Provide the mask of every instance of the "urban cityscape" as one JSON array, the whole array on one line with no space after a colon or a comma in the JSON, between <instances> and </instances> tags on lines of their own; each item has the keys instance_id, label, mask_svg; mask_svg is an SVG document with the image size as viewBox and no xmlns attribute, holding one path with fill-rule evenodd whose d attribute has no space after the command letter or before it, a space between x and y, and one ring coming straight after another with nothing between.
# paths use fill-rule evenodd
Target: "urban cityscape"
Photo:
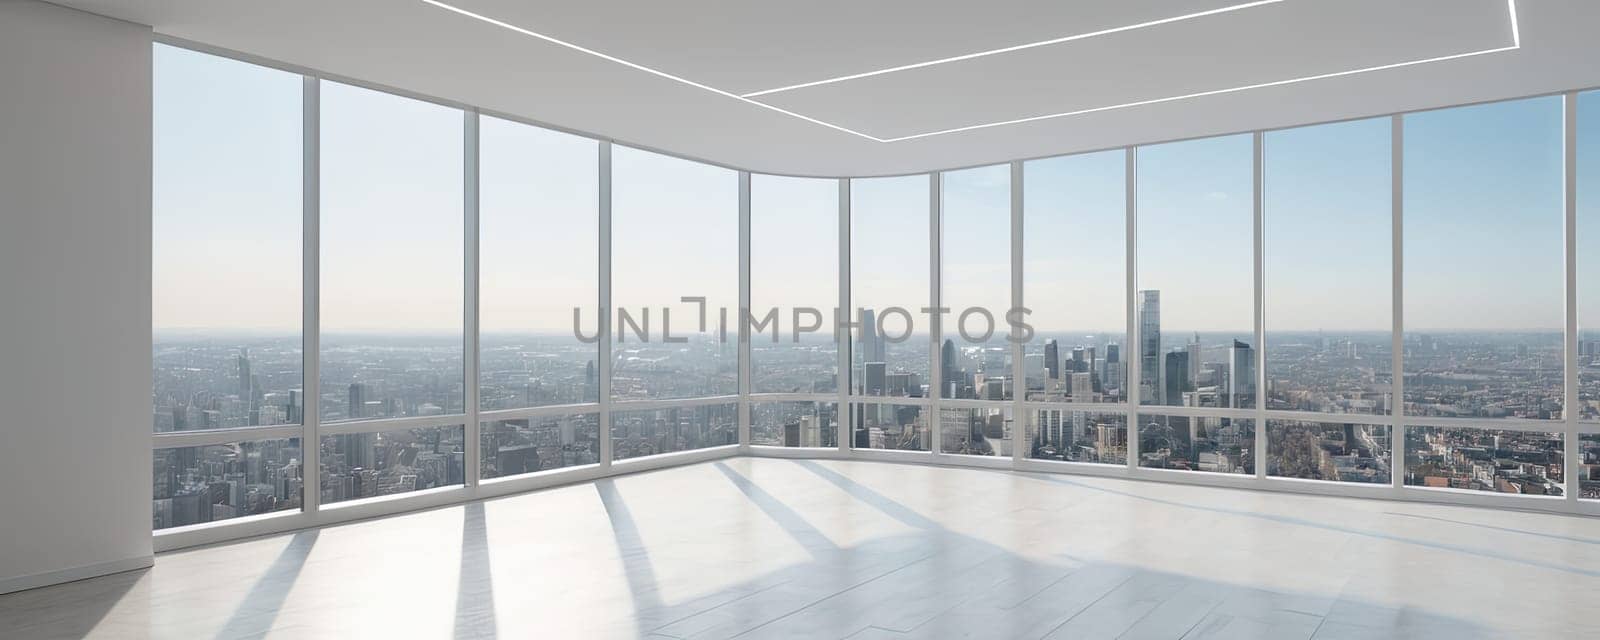
<instances>
[{"instance_id":1,"label":"urban cityscape","mask_svg":"<svg viewBox=\"0 0 1600 640\"><path fill-rule=\"evenodd\" d=\"M1534 495L1561 495L1563 488L1562 342L1558 333L1430 331L1404 335L1407 428L1403 481L1407 485ZM457 336L329 336L322 341L319 413L325 422L439 415L439 426L323 436L315 482L324 504L465 483L464 427L448 419L463 412L461 341ZM1362 421L1393 412L1391 338L1387 332L1267 332L1265 408L1326 415L1323 419L1267 420L1267 475L1374 485L1390 483L1396 470L1388 426ZM1123 334L1043 331L1023 347L1025 400L1050 405L1029 408L1022 437L1009 407L947 406L938 411L942 453L1009 457L1020 436L1031 459L1126 465L1128 448L1127 413L1112 407L1129 399ZM598 463L600 452L599 415L592 407L600 392L596 347L563 335L484 335L480 347L480 408L487 412L574 404L574 412L486 420L480 432L480 477L488 479ZM153 345L153 429L156 433L299 424L304 408L299 337L159 333ZM866 323L852 342L853 393L851 447L927 451L931 447L930 384L939 384L944 398L982 402L1014 399L1010 343L942 340L938 376L929 381L926 334L892 344ZM297 508L302 504L305 458L299 437L154 451L154 524L158 529ZM1257 400L1253 332L1163 332L1159 290L1138 291L1140 394L1143 405L1214 409L1251 409ZM732 396L738 391L736 344L696 335L685 343L625 342L614 347L612 389L618 401ZM1138 413L1139 466L1232 474L1254 474L1255 422L1243 417L1195 417L1151 410ZM611 436L616 460L737 443L738 404L728 403L613 413ZM752 388L758 393L836 393L837 346L823 334L793 342L752 342ZM752 445L837 448L838 405L832 401L752 402ZM1600 418L1600 339L1580 340L1580 419ZM1600 500L1600 434L1580 439L1579 489L1583 498ZM1550 431L1495 428L1498 417L1552 421ZM1470 427L1427 425L1435 417L1482 420Z\"/></svg>"}]
</instances>

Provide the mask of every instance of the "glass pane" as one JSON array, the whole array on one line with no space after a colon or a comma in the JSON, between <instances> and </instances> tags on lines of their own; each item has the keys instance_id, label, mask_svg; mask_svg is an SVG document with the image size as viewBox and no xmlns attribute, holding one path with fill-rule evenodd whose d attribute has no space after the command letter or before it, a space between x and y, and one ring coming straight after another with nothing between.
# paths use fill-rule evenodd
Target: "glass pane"
<instances>
[{"instance_id":1,"label":"glass pane","mask_svg":"<svg viewBox=\"0 0 1600 640\"><path fill-rule=\"evenodd\" d=\"M1083 402L1126 402L1126 373L1123 349L1126 328L1126 211L1125 152L1120 150L1026 162L1024 166L1024 306L1032 310L1028 318L1036 331L1026 347L1025 365L1028 400Z\"/></svg>"},{"instance_id":2,"label":"glass pane","mask_svg":"<svg viewBox=\"0 0 1600 640\"><path fill-rule=\"evenodd\" d=\"M1387 484L1391 482L1391 449L1389 427L1380 425L1283 420L1268 420L1268 475L1284 477L1358 483Z\"/></svg>"},{"instance_id":3,"label":"glass pane","mask_svg":"<svg viewBox=\"0 0 1600 640\"><path fill-rule=\"evenodd\" d=\"M158 449L153 452L153 529L164 529L300 508L302 503L302 452L299 438L292 438L195 447Z\"/></svg>"},{"instance_id":4,"label":"glass pane","mask_svg":"<svg viewBox=\"0 0 1600 640\"><path fill-rule=\"evenodd\" d=\"M834 309L838 306L839 184L837 180L751 175L751 312L756 324L752 325L751 384L752 392L837 393L837 352ZM775 311L771 326L757 332L769 313Z\"/></svg>"},{"instance_id":5,"label":"glass pane","mask_svg":"<svg viewBox=\"0 0 1600 640\"><path fill-rule=\"evenodd\" d=\"M1048 409L1037 409L1030 412L1030 431L1031 441L1029 457L1033 459L1126 465L1127 441L1126 414Z\"/></svg>"},{"instance_id":6,"label":"glass pane","mask_svg":"<svg viewBox=\"0 0 1600 640\"><path fill-rule=\"evenodd\" d=\"M598 142L490 117L480 118L480 316L480 408L487 410L598 402L598 308L599 301L598 188ZM574 312L581 312L580 324L574 325Z\"/></svg>"},{"instance_id":7,"label":"glass pane","mask_svg":"<svg viewBox=\"0 0 1600 640\"><path fill-rule=\"evenodd\" d=\"M453 414L463 412L464 390L462 347L463 115L459 110L326 81L321 92L321 263L320 318L322 326L320 415L326 420Z\"/></svg>"},{"instance_id":8,"label":"glass pane","mask_svg":"<svg viewBox=\"0 0 1600 640\"><path fill-rule=\"evenodd\" d=\"M837 447L837 403L823 402L754 402L751 406L751 442L755 445L793 447L813 447L832 448Z\"/></svg>"},{"instance_id":9,"label":"glass pane","mask_svg":"<svg viewBox=\"0 0 1600 640\"><path fill-rule=\"evenodd\" d=\"M673 452L736 444L738 440L737 425L738 415L737 404L716 404L651 410L618 411L611 414L614 459L619 460Z\"/></svg>"},{"instance_id":10,"label":"glass pane","mask_svg":"<svg viewBox=\"0 0 1600 640\"><path fill-rule=\"evenodd\" d=\"M1406 428L1406 448L1405 485L1520 494L1561 496L1563 443L1561 433L1527 432L1472 428L1425 427L1412 425Z\"/></svg>"},{"instance_id":11,"label":"glass pane","mask_svg":"<svg viewBox=\"0 0 1600 640\"><path fill-rule=\"evenodd\" d=\"M1253 142L1248 134L1143 147L1138 150L1139 291L1136 299L1140 333L1140 404L1203 407L1253 408L1255 393L1253 235Z\"/></svg>"},{"instance_id":12,"label":"glass pane","mask_svg":"<svg viewBox=\"0 0 1600 640\"><path fill-rule=\"evenodd\" d=\"M323 504L409 492L464 483L464 427L457 425L325 436L321 439L322 499Z\"/></svg>"},{"instance_id":13,"label":"glass pane","mask_svg":"<svg viewBox=\"0 0 1600 640\"><path fill-rule=\"evenodd\" d=\"M852 354L853 395L922 397L929 379L928 318L920 310L929 306L929 179L926 175L852 180L851 243L852 321L862 324L855 332Z\"/></svg>"},{"instance_id":14,"label":"glass pane","mask_svg":"<svg viewBox=\"0 0 1600 640\"><path fill-rule=\"evenodd\" d=\"M931 447L928 423L928 409L922 406L872 403L856 403L851 405L854 413L852 421L852 447L858 449L889 449L929 451Z\"/></svg>"},{"instance_id":15,"label":"glass pane","mask_svg":"<svg viewBox=\"0 0 1600 640\"><path fill-rule=\"evenodd\" d=\"M1013 439L1013 429L1012 411L1008 408L961 408L941 407L940 412L941 452L951 454L1010 457L1012 453Z\"/></svg>"},{"instance_id":16,"label":"glass pane","mask_svg":"<svg viewBox=\"0 0 1600 640\"><path fill-rule=\"evenodd\" d=\"M995 400L1011 400L1013 395L1008 315L1011 308L1010 165L996 165L942 174L943 217L941 255L941 305L952 310L944 319L940 377L941 397Z\"/></svg>"},{"instance_id":17,"label":"glass pane","mask_svg":"<svg viewBox=\"0 0 1600 640\"><path fill-rule=\"evenodd\" d=\"M1255 420L1238 418L1194 417L1140 414L1139 418L1140 466L1167 469L1254 475Z\"/></svg>"},{"instance_id":18,"label":"glass pane","mask_svg":"<svg viewBox=\"0 0 1600 640\"><path fill-rule=\"evenodd\" d=\"M301 305L302 296L301 129L301 76L158 44L153 49L152 297L153 425L154 432L300 423L302 402Z\"/></svg>"},{"instance_id":19,"label":"glass pane","mask_svg":"<svg viewBox=\"0 0 1600 640\"><path fill-rule=\"evenodd\" d=\"M1579 455L1580 466L1578 470L1579 474L1580 498L1590 500L1600 500L1600 434L1580 434L1579 439L1580 450Z\"/></svg>"},{"instance_id":20,"label":"glass pane","mask_svg":"<svg viewBox=\"0 0 1600 640\"><path fill-rule=\"evenodd\" d=\"M1383 118L1270 132L1265 135L1264 186L1266 374L1267 408L1330 413L1387 414L1392 404L1392 232L1391 119Z\"/></svg>"},{"instance_id":21,"label":"glass pane","mask_svg":"<svg viewBox=\"0 0 1600 640\"><path fill-rule=\"evenodd\" d=\"M1600 420L1600 321L1593 320L1600 317L1600 259L1596 258L1600 235L1600 90L1579 94L1577 102L1577 162L1576 166L1577 244L1576 260L1577 264L1578 324L1579 335L1577 367L1579 385L1576 411L1579 419L1589 421Z\"/></svg>"},{"instance_id":22,"label":"glass pane","mask_svg":"<svg viewBox=\"0 0 1600 640\"><path fill-rule=\"evenodd\" d=\"M1404 220L1405 260L1405 412L1414 416L1562 418L1564 294L1563 221L1562 100L1556 96L1427 112L1405 116Z\"/></svg>"},{"instance_id":23,"label":"glass pane","mask_svg":"<svg viewBox=\"0 0 1600 640\"><path fill-rule=\"evenodd\" d=\"M613 303L619 316L614 330L613 397L620 400L700 397L736 394L737 388L738 247L738 179L735 171L623 147L613 148ZM681 300L685 297L704 297L704 305Z\"/></svg>"},{"instance_id":24,"label":"glass pane","mask_svg":"<svg viewBox=\"0 0 1600 640\"><path fill-rule=\"evenodd\" d=\"M561 468L597 464L599 460L599 418L597 413L582 413L509 419L480 423L480 477L485 479L509 476Z\"/></svg>"}]
</instances>

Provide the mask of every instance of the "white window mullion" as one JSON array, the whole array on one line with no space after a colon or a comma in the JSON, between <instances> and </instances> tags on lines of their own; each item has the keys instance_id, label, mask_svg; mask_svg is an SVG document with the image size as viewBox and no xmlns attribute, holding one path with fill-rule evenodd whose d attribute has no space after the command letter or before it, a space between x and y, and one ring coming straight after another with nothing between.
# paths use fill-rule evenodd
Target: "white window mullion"
<instances>
[{"instance_id":1,"label":"white window mullion","mask_svg":"<svg viewBox=\"0 0 1600 640\"><path fill-rule=\"evenodd\" d=\"M853 412L850 407L849 396L852 383L851 356L851 338L847 320L855 316L851 305L851 183L849 178L839 178L838 183L838 307L833 319L837 353L836 391L838 400L836 415L837 446L840 452L849 453L853 444L850 439L853 434Z\"/></svg>"},{"instance_id":2,"label":"white window mullion","mask_svg":"<svg viewBox=\"0 0 1600 640\"><path fill-rule=\"evenodd\" d=\"M1265 216L1264 209L1264 134L1258 131L1253 134L1252 188L1253 198L1253 262L1254 338L1256 345L1254 356L1255 414L1254 418L1255 436L1254 442L1255 478L1266 479L1268 456L1267 449L1269 443L1266 418L1266 364L1264 298L1265 294L1264 251Z\"/></svg>"},{"instance_id":3,"label":"white window mullion","mask_svg":"<svg viewBox=\"0 0 1600 640\"><path fill-rule=\"evenodd\" d=\"M320 450L320 195L320 80L312 76L303 76L302 154L302 352L303 374L301 398L302 441L302 505L305 513L314 514L320 510L321 473Z\"/></svg>"},{"instance_id":4,"label":"white window mullion","mask_svg":"<svg viewBox=\"0 0 1600 640\"><path fill-rule=\"evenodd\" d=\"M1404 278L1403 259L1404 119L1400 114L1391 117L1391 209L1392 219L1391 258L1392 262L1391 393L1390 409L1393 420L1390 436L1391 452L1391 485L1397 491L1404 489L1405 455L1404 346L1404 319L1403 290Z\"/></svg>"},{"instance_id":5,"label":"white window mullion","mask_svg":"<svg viewBox=\"0 0 1600 640\"><path fill-rule=\"evenodd\" d=\"M463 222L464 226L463 303L464 406L466 417L464 428L464 484L469 487L476 487L480 481L481 455L479 412L480 407L479 344L479 304L480 176L479 113L473 109L465 109L464 113Z\"/></svg>"},{"instance_id":6,"label":"white window mullion","mask_svg":"<svg viewBox=\"0 0 1600 640\"><path fill-rule=\"evenodd\" d=\"M613 458L613 440L611 428L612 398L612 333L610 321L612 317L611 285L612 157L612 144L602 140L599 144L598 163L598 218L599 222L598 299L599 310L598 317L599 342L597 359L600 453L599 465L604 472L610 468Z\"/></svg>"},{"instance_id":7,"label":"white window mullion","mask_svg":"<svg viewBox=\"0 0 1600 640\"><path fill-rule=\"evenodd\" d=\"M1577 170L1578 96L1575 91L1564 94L1563 109L1564 230L1565 308L1563 419L1565 423L1563 458L1565 493L1569 505L1576 505L1581 493L1580 466L1580 443L1577 430L1579 398L1578 363L1577 222Z\"/></svg>"},{"instance_id":8,"label":"white window mullion","mask_svg":"<svg viewBox=\"0 0 1600 640\"><path fill-rule=\"evenodd\" d=\"M745 318L751 311L751 177L749 172L739 171L738 176L738 258L739 262L738 285L738 340L737 363L738 375L737 386L739 398L737 425L738 442L741 452L748 451L751 441L751 413L750 398L752 365L751 361L752 351L750 327Z\"/></svg>"},{"instance_id":9,"label":"white window mullion","mask_svg":"<svg viewBox=\"0 0 1600 640\"><path fill-rule=\"evenodd\" d=\"M1124 150L1125 174L1125 285L1126 343L1123 350L1125 396L1128 403L1125 434L1126 465L1130 472L1137 472L1139 451L1138 416L1141 401L1141 372L1142 362L1136 301L1137 291L1137 147L1129 147Z\"/></svg>"}]
</instances>

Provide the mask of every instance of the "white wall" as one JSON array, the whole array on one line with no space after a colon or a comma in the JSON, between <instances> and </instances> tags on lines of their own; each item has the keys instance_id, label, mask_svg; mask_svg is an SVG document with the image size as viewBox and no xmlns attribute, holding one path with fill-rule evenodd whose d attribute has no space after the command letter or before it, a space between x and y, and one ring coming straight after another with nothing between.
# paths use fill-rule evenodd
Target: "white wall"
<instances>
[{"instance_id":1,"label":"white wall","mask_svg":"<svg viewBox=\"0 0 1600 640\"><path fill-rule=\"evenodd\" d=\"M0 593L149 565L151 552L150 359L151 48L149 28L30 0L0 0Z\"/></svg>"}]
</instances>

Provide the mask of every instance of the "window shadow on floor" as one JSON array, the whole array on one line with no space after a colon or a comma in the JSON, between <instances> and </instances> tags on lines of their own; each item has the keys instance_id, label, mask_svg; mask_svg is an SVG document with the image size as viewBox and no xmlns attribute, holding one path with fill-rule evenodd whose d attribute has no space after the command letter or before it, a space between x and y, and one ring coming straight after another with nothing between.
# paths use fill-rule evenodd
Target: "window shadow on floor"
<instances>
[{"instance_id":1,"label":"window shadow on floor","mask_svg":"<svg viewBox=\"0 0 1600 640\"><path fill-rule=\"evenodd\" d=\"M614 484L607 480L596 483L627 571L638 637L668 638L789 637L845 638L937 638L954 637L1063 638L1132 636L1163 638L1318 638L1444 637L1477 640L1495 635L1476 623L1412 608L1383 606L1336 594L1315 594L1241 586L1152 568L1062 556L1058 563L1022 556L979 539L951 531L929 516L853 479L833 465L810 461L783 461L806 470L883 515L911 528L912 532L873 538L848 547L818 543L822 530L780 497L795 484L767 487L723 462L713 464L764 515L812 553L813 559L732 584L682 602L665 602L637 523ZM714 579L718 566L702 567Z\"/></svg>"},{"instance_id":2,"label":"window shadow on floor","mask_svg":"<svg viewBox=\"0 0 1600 640\"><path fill-rule=\"evenodd\" d=\"M294 585L319 536L320 529L308 529L296 533L267 570L256 580L226 624L215 637L219 639L252 638L263 636L272 629L272 625Z\"/></svg>"},{"instance_id":3,"label":"window shadow on floor","mask_svg":"<svg viewBox=\"0 0 1600 640\"><path fill-rule=\"evenodd\" d=\"M454 638L493 638L497 635L492 567L484 505L480 500L463 505L463 517L460 566L454 622Z\"/></svg>"}]
</instances>

